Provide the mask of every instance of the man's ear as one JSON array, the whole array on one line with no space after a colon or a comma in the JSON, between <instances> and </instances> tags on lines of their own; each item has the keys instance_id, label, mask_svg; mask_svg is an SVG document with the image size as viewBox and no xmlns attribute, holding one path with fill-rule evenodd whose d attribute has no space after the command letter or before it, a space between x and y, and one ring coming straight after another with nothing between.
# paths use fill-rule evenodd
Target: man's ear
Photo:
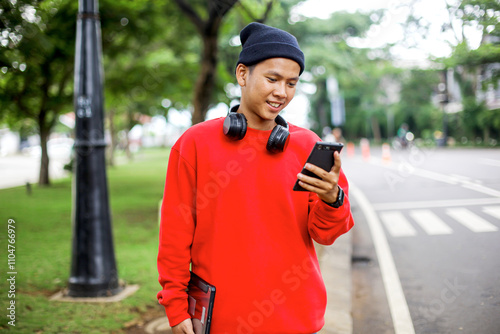
<instances>
[{"instance_id":1,"label":"man's ear","mask_svg":"<svg viewBox=\"0 0 500 334\"><path fill-rule=\"evenodd\" d=\"M244 87L246 85L246 81L249 74L249 68L245 65L240 63L236 68L236 77L238 84L242 87Z\"/></svg>"}]
</instances>

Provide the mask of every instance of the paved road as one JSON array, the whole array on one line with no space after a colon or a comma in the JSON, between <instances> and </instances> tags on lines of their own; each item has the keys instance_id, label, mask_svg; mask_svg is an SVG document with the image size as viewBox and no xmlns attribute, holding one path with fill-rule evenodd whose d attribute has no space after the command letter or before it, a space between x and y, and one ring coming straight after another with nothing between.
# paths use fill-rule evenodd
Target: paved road
<instances>
[{"instance_id":1,"label":"paved road","mask_svg":"<svg viewBox=\"0 0 500 334\"><path fill-rule=\"evenodd\" d=\"M356 234L354 238L354 333L365 332L368 327L378 333L500 333L500 150L444 149L414 149L402 152L371 152L370 159L364 159L359 155L343 158L343 167L356 191L353 195L357 210L363 212L363 217L357 221ZM362 315L356 310L357 306L363 310Z\"/></svg>"}]
</instances>

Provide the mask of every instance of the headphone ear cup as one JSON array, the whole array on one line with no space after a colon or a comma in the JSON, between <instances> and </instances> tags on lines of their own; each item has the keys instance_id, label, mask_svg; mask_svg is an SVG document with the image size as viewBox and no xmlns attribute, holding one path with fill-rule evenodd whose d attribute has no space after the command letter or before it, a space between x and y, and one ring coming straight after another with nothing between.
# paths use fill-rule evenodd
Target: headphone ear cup
<instances>
[{"instance_id":1,"label":"headphone ear cup","mask_svg":"<svg viewBox=\"0 0 500 334\"><path fill-rule=\"evenodd\" d=\"M266 147L267 150L272 153L276 153L283 152L286 148L288 144L289 138L289 132L286 128L281 125L276 125L273 129L269 137Z\"/></svg>"},{"instance_id":2,"label":"headphone ear cup","mask_svg":"<svg viewBox=\"0 0 500 334\"><path fill-rule=\"evenodd\" d=\"M246 133L247 129L247 122L245 117L243 114L235 112L230 112L226 117L223 124L223 131L225 135L234 140L239 140L243 139Z\"/></svg>"}]
</instances>

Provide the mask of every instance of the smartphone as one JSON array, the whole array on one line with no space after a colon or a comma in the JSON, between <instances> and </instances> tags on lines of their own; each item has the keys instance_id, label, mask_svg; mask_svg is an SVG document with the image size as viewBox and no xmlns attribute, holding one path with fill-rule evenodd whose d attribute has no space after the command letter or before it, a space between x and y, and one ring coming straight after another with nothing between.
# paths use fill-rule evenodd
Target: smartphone
<instances>
[{"instance_id":1,"label":"smartphone","mask_svg":"<svg viewBox=\"0 0 500 334\"><path fill-rule=\"evenodd\" d=\"M343 148L343 144L339 143L325 142L317 142L314 146L306 162L306 163L310 163L323 169L329 172L334 164L334 156L333 158L334 151L340 152ZM304 168L303 168L301 172L302 174L317 178L321 178L315 174ZM297 180L293 188L294 191L308 191L299 185L299 180Z\"/></svg>"}]
</instances>

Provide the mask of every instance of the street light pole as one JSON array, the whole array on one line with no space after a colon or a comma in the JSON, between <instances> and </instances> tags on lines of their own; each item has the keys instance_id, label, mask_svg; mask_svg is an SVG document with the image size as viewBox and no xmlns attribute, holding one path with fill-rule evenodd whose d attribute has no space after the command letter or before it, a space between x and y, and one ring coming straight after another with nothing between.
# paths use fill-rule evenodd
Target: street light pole
<instances>
[{"instance_id":1,"label":"street light pole","mask_svg":"<svg viewBox=\"0 0 500 334\"><path fill-rule=\"evenodd\" d=\"M114 252L108 195L105 159L105 146L103 114L103 77L100 22L98 8L98 0L79 0L79 7L77 25L74 84L74 103L76 116L75 135L75 156L73 186L73 239L71 273L67 292L70 297L94 297L114 295L120 292Z\"/></svg>"}]
</instances>

